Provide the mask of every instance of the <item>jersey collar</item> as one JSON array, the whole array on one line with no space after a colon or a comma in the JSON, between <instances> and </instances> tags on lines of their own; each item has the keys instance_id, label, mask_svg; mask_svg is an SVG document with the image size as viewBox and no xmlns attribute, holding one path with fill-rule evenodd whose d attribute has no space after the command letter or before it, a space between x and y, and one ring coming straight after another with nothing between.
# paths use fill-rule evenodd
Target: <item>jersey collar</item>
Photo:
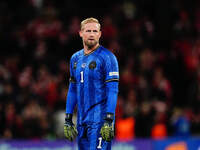
<instances>
[{"instance_id":1,"label":"jersey collar","mask_svg":"<svg viewBox=\"0 0 200 150\"><path fill-rule=\"evenodd\" d=\"M89 53L87 54L84 53L84 51L83 49L84 56L87 56L91 54L97 50L100 46L100 44L98 47Z\"/></svg>"}]
</instances>

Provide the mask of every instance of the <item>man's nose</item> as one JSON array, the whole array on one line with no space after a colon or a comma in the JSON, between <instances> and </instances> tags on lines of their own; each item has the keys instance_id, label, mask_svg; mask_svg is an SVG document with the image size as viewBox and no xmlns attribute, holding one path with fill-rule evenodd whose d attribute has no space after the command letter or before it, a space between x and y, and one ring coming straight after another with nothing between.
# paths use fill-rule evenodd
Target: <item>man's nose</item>
<instances>
[{"instance_id":1,"label":"man's nose","mask_svg":"<svg viewBox=\"0 0 200 150\"><path fill-rule=\"evenodd\" d=\"M90 35L94 35L96 33L92 32L91 31Z\"/></svg>"},{"instance_id":2,"label":"man's nose","mask_svg":"<svg viewBox=\"0 0 200 150\"><path fill-rule=\"evenodd\" d=\"M94 33L92 31L89 36L92 37L94 37Z\"/></svg>"}]
</instances>

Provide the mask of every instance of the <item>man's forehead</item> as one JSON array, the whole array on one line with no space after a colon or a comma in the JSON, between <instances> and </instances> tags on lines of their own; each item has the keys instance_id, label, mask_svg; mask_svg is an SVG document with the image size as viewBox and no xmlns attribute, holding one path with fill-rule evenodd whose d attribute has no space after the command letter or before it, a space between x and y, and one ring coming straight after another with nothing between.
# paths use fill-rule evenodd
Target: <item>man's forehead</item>
<instances>
[{"instance_id":1,"label":"man's forehead","mask_svg":"<svg viewBox=\"0 0 200 150\"><path fill-rule=\"evenodd\" d=\"M99 30L99 24L95 23L91 22L93 23L88 23L83 26L83 29L95 29Z\"/></svg>"}]
</instances>

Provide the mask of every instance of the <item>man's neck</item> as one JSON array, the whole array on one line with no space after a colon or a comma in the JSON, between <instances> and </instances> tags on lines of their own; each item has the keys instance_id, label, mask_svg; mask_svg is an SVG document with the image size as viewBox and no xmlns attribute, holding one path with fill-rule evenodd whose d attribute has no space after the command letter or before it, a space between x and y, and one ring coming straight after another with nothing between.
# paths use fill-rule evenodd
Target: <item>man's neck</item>
<instances>
[{"instance_id":1,"label":"man's neck","mask_svg":"<svg viewBox=\"0 0 200 150\"><path fill-rule=\"evenodd\" d=\"M98 46L99 48L99 44L96 44L95 46L89 49L88 47L84 45L84 54L86 55L90 53L96 49Z\"/></svg>"}]
</instances>

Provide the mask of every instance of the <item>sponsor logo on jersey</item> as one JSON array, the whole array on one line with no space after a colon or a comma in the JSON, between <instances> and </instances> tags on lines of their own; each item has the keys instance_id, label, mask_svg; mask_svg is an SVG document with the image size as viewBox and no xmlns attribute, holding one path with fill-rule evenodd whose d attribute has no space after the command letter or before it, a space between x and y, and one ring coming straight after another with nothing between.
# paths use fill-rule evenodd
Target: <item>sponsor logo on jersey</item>
<instances>
[{"instance_id":1,"label":"sponsor logo on jersey","mask_svg":"<svg viewBox=\"0 0 200 150\"><path fill-rule=\"evenodd\" d=\"M109 72L109 76L119 76L119 72Z\"/></svg>"}]
</instances>

